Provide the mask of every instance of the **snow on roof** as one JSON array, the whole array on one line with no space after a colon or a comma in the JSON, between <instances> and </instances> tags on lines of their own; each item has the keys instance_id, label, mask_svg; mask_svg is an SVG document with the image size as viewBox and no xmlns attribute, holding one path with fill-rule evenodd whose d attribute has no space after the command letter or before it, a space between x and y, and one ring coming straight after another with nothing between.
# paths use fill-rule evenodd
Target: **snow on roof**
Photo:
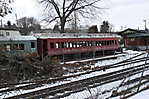
<instances>
[{"instance_id":1,"label":"snow on roof","mask_svg":"<svg viewBox=\"0 0 149 99\"><path fill-rule=\"evenodd\" d=\"M32 35L38 38L98 38L113 37L120 38L122 37L116 34L106 33L42 33L38 34L34 34Z\"/></svg>"},{"instance_id":2,"label":"snow on roof","mask_svg":"<svg viewBox=\"0 0 149 99\"><path fill-rule=\"evenodd\" d=\"M129 37L149 37L149 34L145 33L134 33L136 34L131 34L127 36Z\"/></svg>"},{"instance_id":3,"label":"snow on roof","mask_svg":"<svg viewBox=\"0 0 149 99\"><path fill-rule=\"evenodd\" d=\"M33 36L7 36L5 37L0 37L0 41L11 41L9 40L16 41L26 41L33 40L37 40L37 38Z\"/></svg>"}]
</instances>

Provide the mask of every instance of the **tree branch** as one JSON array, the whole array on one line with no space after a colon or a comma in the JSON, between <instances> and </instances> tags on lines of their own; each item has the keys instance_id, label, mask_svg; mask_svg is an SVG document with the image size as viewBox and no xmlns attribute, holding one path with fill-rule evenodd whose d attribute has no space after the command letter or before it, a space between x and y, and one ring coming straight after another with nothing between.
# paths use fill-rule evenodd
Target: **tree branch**
<instances>
[{"instance_id":1,"label":"tree branch","mask_svg":"<svg viewBox=\"0 0 149 99\"><path fill-rule=\"evenodd\" d=\"M63 15L65 15L65 6L66 0L64 0L63 3Z\"/></svg>"},{"instance_id":2,"label":"tree branch","mask_svg":"<svg viewBox=\"0 0 149 99\"><path fill-rule=\"evenodd\" d=\"M53 5L55 9L55 10L57 13L59 17L61 17L60 12L60 11L57 4L56 4L54 0L42 0L41 3L46 2L47 2ZM47 5L48 5L48 4L47 3Z\"/></svg>"},{"instance_id":3,"label":"tree branch","mask_svg":"<svg viewBox=\"0 0 149 99\"><path fill-rule=\"evenodd\" d=\"M75 11L81 9L85 9L83 8L90 6L94 6L92 5L102 0L96 0L96 1L89 3L85 5L83 5L79 7L74 9Z\"/></svg>"},{"instance_id":4,"label":"tree branch","mask_svg":"<svg viewBox=\"0 0 149 99\"><path fill-rule=\"evenodd\" d=\"M48 17L42 20L50 23L58 19L60 17L54 17L53 19L49 20L48 21Z\"/></svg>"},{"instance_id":5,"label":"tree branch","mask_svg":"<svg viewBox=\"0 0 149 99\"><path fill-rule=\"evenodd\" d=\"M73 4L71 10L66 11L69 13L66 15L66 18L68 18L71 13L75 10L75 8L77 5L79 1L80 0L73 0L77 2L74 2L74 6Z\"/></svg>"}]
</instances>

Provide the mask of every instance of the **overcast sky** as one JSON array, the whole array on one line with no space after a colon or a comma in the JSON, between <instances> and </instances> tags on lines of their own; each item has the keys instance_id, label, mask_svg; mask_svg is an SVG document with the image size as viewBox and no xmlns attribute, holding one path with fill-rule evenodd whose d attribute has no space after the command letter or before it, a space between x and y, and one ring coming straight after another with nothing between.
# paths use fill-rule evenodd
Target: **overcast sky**
<instances>
[{"instance_id":1,"label":"overcast sky","mask_svg":"<svg viewBox=\"0 0 149 99\"><path fill-rule=\"evenodd\" d=\"M143 29L144 29L144 24L143 20L146 19L147 21L147 26L149 29L149 0L107 0L104 2L104 6L109 9L105 9L103 14L101 15L101 19L98 21L92 22L92 24L95 24L100 25L103 20L107 20L112 24L113 24L115 30L120 30L122 26L126 28ZM38 0L13 0L16 2L13 5L14 13L16 13L18 18L26 16L33 16L39 19L40 19L42 11L39 6L40 6L36 1ZM5 18L5 20L13 20L13 22L16 18L15 19L15 14L10 14L12 15L7 15Z\"/></svg>"},{"instance_id":2,"label":"overcast sky","mask_svg":"<svg viewBox=\"0 0 149 99\"><path fill-rule=\"evenodd\" d=\"M138 29L136 28L144 29L144 24L143 20L146 19L147 21L147 27L149 28L149 0L111 0L111 5L107 15L106 18L107 19L114 25L116 29L120 29L121 26L129 28L134 28Z\"/></svg>"}]
</instances>

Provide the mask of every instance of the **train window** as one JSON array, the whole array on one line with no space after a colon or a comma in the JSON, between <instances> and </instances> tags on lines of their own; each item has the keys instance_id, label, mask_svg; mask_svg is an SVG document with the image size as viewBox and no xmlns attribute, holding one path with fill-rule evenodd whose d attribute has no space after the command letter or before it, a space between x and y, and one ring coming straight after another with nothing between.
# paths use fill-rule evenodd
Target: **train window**
<instances>
[{"instance_id":1,"label":"train window","mask_svg":"<svg viewBox=\"0 0 149 99\"><path fill-rule=\"evenodd\" d=\"M86 47L86 44L84 40L82 43L83 48L85 45Z\"/></svg>"},{"instance_id":2,"label":"train window","mask_svg":"<svg viewBox=\"0 0 149 99\"><path fill-rule=\"evenodd\" d=\"M109 45L111 45L112 44L110 39L109 41Z\"/></svg>"},{"instance_id":3,"label":"train window","mask_svg":"<svg viewBox=\"0 0 149 99\"><path fill-rule=\"evenodd\" d=\"M54 48L54 43L50 42L50 48Z\"/></svg>"},{"instance_id":4,"label":"train window","mask_svg":"<svg viewBox=\"0 0 149 99\"><path fill-rule=\"evenodd\" d=\"M97 42L96 40L95 45L98 46L98 41Z\"/></svg>"},{"instance_id":5,"label":"train window","mask_svg":"<svg viewBox=\"0 0 149 99\"><path fill-rule=\"evenodd\" d=\"M92 46L92 42L93 41L89 42L89 46Z\"/></svg>"},{"instance_id":6,"label":"train window","mask_svg":"<svg viewBox=\"0 0 149 99\"><path fill-rule=\"evenodd\" d=\"M60 42L56 42L56 48L60 48Z\"/></svg>"},{"instance_id":7,"label":"train window","mask_svg":"<svg viewBox=\"0 0 149 99\"><path fill-rule=\"evenodd\" d=\"M72 48L72 42L67 43L69 44L69 48Z\"/></svg>"},{"instance_id":8,"label":"train window","mask_svg":"<svg viewBox=\"0 0 149 99\"><path fill-rule=\"evenodd\" d=\"M111 44L112 42L112 46L114 44L114 40L112 40Z\"/></svg>"},{"instance_id":9,"label":"train window","mask_svg":"<svg viewBox=\"0 0 149 99\"><path fill-rule=\"evenodd\" d=\"M81 48L83 46L83 42L81 40L80 44Z\"/></svg>"},{"instance_id":10,"label":"train window","mask_svg":"<svg viewBox=\"0 0 149 99\"><path fill-rule=\"evenodd\" d=\"M103 46L104 45L104 41L101 41L101 45Z\"/></svg>"},{"instance_id":11,"label":"train window","mask_svg":"<svg viewBox=\"0 0 149 99\"><path fill-rule=\"evenodd\" d=\"M68 42L65 42L65 48L69 48L69 46Z\"/></svg>"},{"instance_id":12,"label":"train window","mask_svg":"<svg viewBox=\"0 0 149 99\"><path fill-rule=\"evenodd\" d=\"M109 43L110 42L106 41L106 45L109 45Z\"/></svg>"},{"instance_id":13,"label":"train window","mask_svg":"<svg viewBox=\"0 0 149 99\"><path fill-rule=\"evenodd\" d=\"M102 45L100 40L99 42L99 46L101 46Z\"/></svg>"},{"instance_id":14,"label":"train window","mask_svg":"<svg viewBox=\"0 0 149 99\"><path fill-rule=\"evenodd\" d=\"M83 47L87 45L86 44L84 40L82 43Z\"/></svg>"},{"instance_id":15,"label":"train window","mask_svg":"<svg viewBox=\"0 0 149 99\"><path fill-rule=\"evenodd\" d=\"M87 41L85 41L85 46L87 46Z\"/></svg>"},{"instance_id":16,"label":"train window","mask_svg":"<svg viewBox=\"0 0 149 99\"><path fill-rule=\"evenodd\" d=\"M99 46L99 42L97 40L95 43L95 46Z\"/></svg>"},{"instance_id":17,"label":"train window","mask_svg":"<svg viewBox=\"0 0 149 99\"><path fill-rule=\"evenodd\" d=\"M31 48L35 48L35 42L31 42Z\"/></svg>"},{"instance_id":18,"label":"train window","mask_svg":"<svg viewBox=\"0 0 149 99\"><path fill-rule=\"evenodd\" d=\"M77 42L77 47L79 47L79 42Z\"/></svg>"},{"instance_id":19,"label":"train window","mask_svg":"<svg viewBox=\"0 0 149 99\"><path fill-rule=\"evenodd\" d=\"M6 45L6 50L9 51L11 50L11 46L9 45L10 44Z\"/></svg>"},{"instance_id":20,"label":"train window","mask_svg":"<svg viewBox=\"0 0 149 99\"><path fill-rule=\"evenodd\" d=\"M111 42L107 41L107 45L110 45L110 43Z\"/></svg>"},{"instance_id":21,"label":"train window","mask_svg":"<svg viewBox=\"0 0 149 99\"><path fill-rule=\"evenodd\" d=\"M18 50L19 48L18 49L18 44L14 44L12 45L11 43L11 48L14 50Z\"/></svg>"},{"instance_id":22,"label":"train window","mask_svg":"<svg viewBox=\"0 0 149 99\"><path fill-rule=\"evenodd\" d=\"M91 41L91 46L94 46L94 41Z\"/></svg>"},{"instance_id":23,"label":"train window","mask_svg":"<svg viewBox=\"0 0 149 99\"><path fill-rule=\"evenodd\" d=\"M115 44L114 43L112 39L111 41L111 45Z\"/></svg>"},{"instance_id":24,"label":"train window","mask_svg":"<svg viewBox=\"0 0 149 99\"><path fill-rule=\"evenodd\" d=\"M73 47L76 48L77 44L76 42L73 42Z\"/></svg>"},{"instance_id":25,"label":"train window","mask_svg":"<svg viewBox=\"0 0 149 99\"><path fill-rule=\"evenodd\" d=\"M74 49L74 42L72 42L72 46Z\"/></svg>"},{"instance_id":26,"label":"train window","mask_svg":"<svg viewBox=\"0 0 149 99\"><path fill-rule=\"evenodd\" d=\"M87 40L86 45L89 46L89 41L88 42Z\"/></svg>"},{"instance_id":27,"label":"train window","mask_svg":"<svg viewBox=\"0 0 149 99\"><path fill-rule=\"evenodd\" d=\"M68 43L64 42L64 48L67 48L67 44Z\"/></svg>"},{"instance_id":28,"label":"train window","mask_svg":"<svg viewBox=\"0 0 149 99\"><path fill-rule=\"evenodd\" d=\"M79 42L76 42L76 47L79 47Z\"/></svg>"},{"instance_id":29,"label":"train window","mask_svg":"<svg viewBox=\"0 0 149 99\"><path fill-rule=\"evenodd\" d=\"M80 47L83 47L83 43L84 42L80 41Z\"/></svg>"},{"instance_id":30,"label":"train window","mask_svg":"<svg viewBox=\"0 0 149 99\"><path fill-rule=\"evenodd\" d=\"M88 42L88 46L91 46L91 42Z\"/></svg>"},{"instance_id":31,"label":"train window","mask_svg":"<svg viewBox=\"0 0 149 99\"><path fill-rule=\"evenodd\" d=\"M112 43L111 39L109 42L109 45L113 44Z\"/></svg>"},{"instance_id":32,"label":"train window","mask_svg":"<svg viewBox=\"0 0 149 99\"><path fill-rule=\"evenodd\" d=\"M131 41L135 41L135 39L133 38L130 39Z\"/></svg>"},{"instance_id":33,"label":"train window","mask_svg":"<svg viewBox=\"0 0 149 99\"><path fill-rule=\"evenodd\" d=\"M103 41L101 41L101 47L103 45Z\"/></svg>"},{"instance_id":34,"label":"train window","mask_svg":"<svg viewBox=\"0 0 149 99\"><path fill-rule=\"evenodd\" d=\"M64 48L65 46L64 47L64 42L61 42L61 47Z\"/></svg>"},{"instance_id":35,"label":"train window","mask_svg":"<svg viewBox=\"0 0 149 99\"><path fill-rule=\"evenodd\" d=\"M0 44L0 50L6 50L6 45L4 44Z\"/></svg>"},{"instance_id":36,"label":"train window","mask_svg":"<svg viewBox=\"0 0 149 99\"><path fill-rule=\"evenodd\" d=\"M117 41L115 39L115 44L117 44Z\"/></svg>"},{"instance_id":37,"label":"train window","mask_svg":"<svg viewBox=\"0 0 149 99\"><path fill-rule=\"evenodd\" d=\"M71 43L73 44L73 48L75 48L75 42Z\"/></svg>"},{"instance_id":38,"label":"train window","mask_svg":"<svg viewBox=\"0 0 149 99\"><path fill-rule=\"evenodd\" d=\"M84 41L81 41L83 42L81 43L83 48L85 45Z\"/></svg>"},{"instance_id":39,"label":"train window","mask_svg":"<svg viewBox=\"0 0 149 99\"><path fill-rule=\"evenodd\" d=\"M80 47L80 42L77 42L77 47Z\"/></svg>"},{"instance_id":40,"label":"train window","mask_svg":"<svg viewBox=\"0 0 149 99\"><path fill-rule=\"evenodd\" d=\"M105 46L106 45L106 41L103 41L103 45Z\"/></svg>"},{"instance_id":41,"label":"train window","mask_svg":"<svg viewBox=\"0 0 149 99\"><path fill-rule=\"evenodd\" d=\"M20 50L24 50L25 47L24 44L19 44L19 48Z\"/></svg>"},{"instance_id":42,"label":"train window","mask_svg":"<svg viewBox=\"0 0 149 99\"><path fill-rule=\"evenodd\" d=\"M70 48L70 42L67 43L67 48Z\"/></svg>"},{"instance_id":43,"label":"train window","mask_svg":"<svg viewBox=\"0 0 149 99\"><path fill-rule=\"evenodd\" d=\"M4 34L0 33L0 36L4 36Z\"/></svg>"},{"instance_id":44,"label":"train window","mask_svg":"<svg viewBox=\"0 0 149 99\"><path fill-rule=\"evenodd\" d=\"M106 45L106 41L103 41L103 45L105 46Z\"/></svg>"},{"instance_id":45,"label":"train window","mask_svg":"<svg viewBox=\"0 0 149 99\"><path fill-rule=\"evenodd\" d=\"M111 45L111 39L109 42L109 45Z\"/></svg>"},{"instance_id":46,"label":"train window","mask_svg":"<svg viewBox=\"0 0 149 99\"><path fill-rule=\"evenodd\" d=\"M8 32L6 32L6 36L9 36L11 34Z\"/></svg>"},{"instance_id":47,"label":"train window","mask_svg":"<svg viewBox=\"0 0 149 99\"><path fill-rule=\"evenodd\" d=\"M77 43L77 47L80 47L80 42L78 41Z\"/></svg>"},{"instance_id":48,"label":"train window","mask_svg":"<svg viewBox=\"0 0 149 99\"><path fill-rule=\"evenodd\" d=\"M105 45L107 45L107 41L105 41Z\"/></svg>"}]
</instances>

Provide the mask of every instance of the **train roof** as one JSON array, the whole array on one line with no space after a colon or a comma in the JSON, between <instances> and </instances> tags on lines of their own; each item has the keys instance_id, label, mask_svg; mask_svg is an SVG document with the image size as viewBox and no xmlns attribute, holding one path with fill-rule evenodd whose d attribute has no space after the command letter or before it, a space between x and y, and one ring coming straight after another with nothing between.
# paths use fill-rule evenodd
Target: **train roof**
<instances>
[{"instance_id":1,"label":"train roof","mask_svg":"<svg viewBox=\"0 0 149 99\"><path fill-rule=\"evenodd\" d=\"M37 40L37 38L33 36L9 36L5 37L0 37L0 41L11 41L9 40L16 41L32 41Z\"/></svg>"},{"instance_id":2,"label":"train roof","mask_svg":"<svg viewBox=\"0 0 149 99\"><path fill-rule=\"evenodd\" d=\"M116 34L108 33L42 33L40 34L34 34L35 37L44 39L49 38L120 38L122 37Z\"/></svg>"},{"instance_id":3,"label":"train roof","mask_svg":"<svg viewBox=\"0 0 149 99\"><path fill-rule=\"evenodd\" d=\"M132 34L130 34L126 37L149 37L149 34L145 33L136 33Z\"/></svg>"}]
</instances>

